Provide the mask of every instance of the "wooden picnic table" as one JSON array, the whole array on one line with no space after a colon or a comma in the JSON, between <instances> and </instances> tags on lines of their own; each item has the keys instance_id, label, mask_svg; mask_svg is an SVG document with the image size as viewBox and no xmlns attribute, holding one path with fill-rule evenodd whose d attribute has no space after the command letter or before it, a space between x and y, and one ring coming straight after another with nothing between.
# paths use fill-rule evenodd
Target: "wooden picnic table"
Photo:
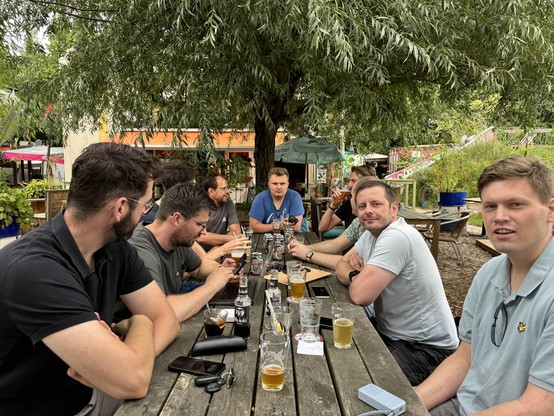
<instances>
[{"instance_id":1,"label":"wooden picnic table","mask_svg":"<svg viewBox=\"0 0 554 416\"><path fill-rule=\"evenodd\" d=\"M332 330L321 330L324 341L324 356L313 356L297 354L297 341L291 341L291 353L282 392L265 392L261 385L258 350L259 334L263 332L265 279L258 276L249 275L249 285L258 285L258 290L249 290L253 295L251 311L251 332L246 351L200 357L214 361L221 361L236 372L236 380L231 388L223 388L213 395L194 385L194 376L185 373L177 374L167 370L168 364L179 355L188 355L195 341L204 338L202 312L181 324L180 336L156 360L148 395L143 399L126 401L116 415L266 415L333 415L357 415L374 409L357 398L357 389L372 382L405 400L407 404L406 415L428 415L412 388L361 308L357 310L352 348L345 350L334 348ZM331 295L331 299L324 299L322 316L331 317L331 304L335 301L349 301L348 289L340 284L334 275L308 283L307 295L311 295L310 286L325 286ZM263 252L262 235L254 234L253 251ZM293 334L300 330L297 304L295 308L291 330ZM305 234L306 245L318 241L317 235L312 232ZM287 286L279 284L285 300L287 293ZM231 334L232 324L227 323L224 334ZM320 268L314 264L304 263L308 268Z\"/></svg>"},{"instance_id":2,"label":"wooden picnic table","mask_svg":"<svg viewBox=\"0 0 554 416\"><path fill-rule=\"evenodd\" d=\"M439 245L440 229L441 221L440 217L434 216L427 214L418 212L412 209L402 206L399 210L398 215L404 218L406 222L411 225L424 225L432 227L432 237L430 250L436 262L438 259Z\"/></svg>"}]
</instances>

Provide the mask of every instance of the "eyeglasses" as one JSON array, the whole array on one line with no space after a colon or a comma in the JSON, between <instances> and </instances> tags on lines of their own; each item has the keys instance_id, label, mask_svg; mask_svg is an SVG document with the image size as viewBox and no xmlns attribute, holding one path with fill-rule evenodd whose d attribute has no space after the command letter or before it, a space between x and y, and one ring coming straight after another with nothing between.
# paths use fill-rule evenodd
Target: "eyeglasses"
<instances>
[{"instance_id":1,"label":"eyeglasses","mask_svg":"<svg viewBox=\"0 0 554 416\"><path fill-rule=\"evenodd\" d=\"M152 199L145 203L134 199L129 197L126 197L127 199L144 205L142 213L142 215L146 215L150 212L153 207L154 203L154 200Z\"/></svg>"},{"instance_id":2,"label":"eyeglasses","mask_svg":"<svg viewBox=\"0 0 554 416\"><path fill-rule=\"evenodd\" d=\"M226 186L227 187L219 187L215 188L218 189L225 190L226 191L230 189Z\"/></svg>"},{"instance_id":3,"label":"eyeglasses","mask_svg":"<svg viewBox=\"0 0 554 416\"><path fill-rule=\"evenodd\" d=\"M503 300L498 306L495 311L494 316L494 320L491 329L491 341L496 347L500 347L507 329L507 311ZM503 320L503 326L500 338L497 343L496 335L497 329L496 331L498 316L501 312L503 316L502 318Z\"/></svg>"},{"instance_id":4,"label":"eyeglasses","mask_svg":"<svg viewBox=\"0 0 554 416\"><path fill-rule=\"evenodd\" d=\"M198 225L198 226L202 228L201 232L202 231L206 230L207 226L207 223L204 224L197 221L193 219L188 217L182 213L180 213L183 217L192 221Z\"/></svg>"}]
</instances>

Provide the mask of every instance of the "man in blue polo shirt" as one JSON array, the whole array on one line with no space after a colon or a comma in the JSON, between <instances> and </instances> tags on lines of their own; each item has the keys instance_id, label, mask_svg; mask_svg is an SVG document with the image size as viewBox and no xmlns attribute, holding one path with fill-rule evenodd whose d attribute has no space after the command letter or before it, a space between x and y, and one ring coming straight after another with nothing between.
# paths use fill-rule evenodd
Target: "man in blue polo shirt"
<instances>
[{"instance_id":1,"label":"man in blue polo shirt","mask_svg":"<svg viewBox=\"0 0 554 416\"><path fill-rule=\"evenodd\" d=\"M537 159L521 157L512 157L495 163L484 170L478 182L483 209L483 220L489 237L496 250L502 253L485 264L477 273L466 297L459 328L460 344L458 350L443 362L424 383L417 387L416 392L433 416L478 414L483 415L552 415L554 407L554 244L552 237L552 226L554 222L554 181L551 169Z\"/></svg>"},{"instance_id":2,"label":"man in blue polo shirt","mask_svg":"<svg viewBox=\"0 0 554 416\"><path fill-rule=\"evenodd\" d=\"M283 168L272 168L269 173L269 190L263 191L256 196L252 204L249 214L250 218L249 223L256 233L264 233L273 231L272 221L277 220L281 220L290 216L296 217L298 221L294 226L294 231L297 232L301 230L304 209L301 197L299 193L293 190L289 189L289 175L287 170Z\"/></svg>"}]
</instances>

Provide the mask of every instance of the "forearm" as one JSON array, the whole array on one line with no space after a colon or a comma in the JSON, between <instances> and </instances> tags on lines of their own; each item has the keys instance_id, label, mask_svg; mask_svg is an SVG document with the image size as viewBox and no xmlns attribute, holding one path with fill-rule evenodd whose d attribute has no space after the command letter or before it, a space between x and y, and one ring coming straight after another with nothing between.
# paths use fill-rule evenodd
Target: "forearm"
<instances>
[{"instance_id":1,"label":"forearm","mask_svg":"<svg viewBox=\"0 0 554 416\"><path fill-rule=\"evenodd\" d=\"M269 233L273 231L273 225L271 224L264 224L258 220L251 218L250 217L249 226L252 227L254 232L257 233Z\"/></svg>"},{"instance_id":2,"label":"forearm","mask_svg":"<svg viewBox=\"0 0 554 416\"><path fill-rule=\"evenodd\" d=\"M329 269L335 270L337 264L342 257L341 255L326 254L313 251L314 253L311 259L312 263L325 267Z\"/></svg>"},{"instance_id":3,"label":"forearm","mask_svg":"<svg viewBox=\"0 0 554 416\"><path fill-rule=\"evenodd\" d=\"M335 271L335 275L336 275L338 279L343 285L348 287L350 285L349 274L353 269L350 264L342 257L339 260L336 264Z\"/></svg>"},{"instance_id":4,"label":"forearm","mask_svg":"<svg viewBox=\"0 0 554 416\"><path fill-rule=\"evenodd\" d=\"M222 234L212 233L208 232L197 239L197 243L206 244L212 246L218 246L222 245L235 238L237 238L232 234Z\"/></svg>"},{"instance_id":5,"label":"forearm","mask_svg":"<svg viewBox=\"0 0 554 416\"><path fill-rule=\"evenodd\" d=\"M338 207L334 207L331 203L328 208L324 213L319 223L318 230L320 232L325 232L331 229L341 221L335 214L335 209Z\"/></svg>"},{"instance_id":6,"label":"forearm","mask_svg":"<svg viewBox=\"0 0 554 416\"><path fill-rule=\"evenodd\" d=\"M185 294L169 295L167 298L176 315L179 322L185 321L200 311L203 307L213 296L216 291L208 285L205 284L194 289L194 291Z\"/></svg>"},{"instance_id":7,"label":"forearm","mask_svg":"<svg viewBox=\"0 0 554 416\"><path fill-rule=\"evenodd\" d=\"M455 396L469 370L471 357L471 345L462 341L457 351L455 352L445 360L441 364L424 382L415 388L415 392L428 410L432 409Z\"/></svg>"},{"instance_id":8,"label":"forearm","mask_svg":"<svg viewBox=\"0 0 554 416\"><path fill-rule=\"evenodd\" d=\"M178 336L180 328L179 326L179 322L173 310L171 312L171 316L166 315L165 317L158 319L154 321L154 335L155 351L156 357L167 348L175 339Z\"/></svg>"},{"instance_id":9,"label":"forearm","mask_svg":"<svg viewBox=\"0 0 554 416\"><path fill-rule=\"evenodd\" d=\"M222 265L210 257L205 256L202 258L202 262L199 268L190 274L199 279L204 280L211 273L218 269Z\"/></svg>"}]
</instances>

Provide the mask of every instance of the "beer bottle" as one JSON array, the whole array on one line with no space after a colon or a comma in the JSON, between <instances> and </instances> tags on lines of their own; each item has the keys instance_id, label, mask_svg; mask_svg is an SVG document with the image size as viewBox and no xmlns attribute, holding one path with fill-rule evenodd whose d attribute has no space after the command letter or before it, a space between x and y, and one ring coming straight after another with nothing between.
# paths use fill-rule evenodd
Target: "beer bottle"
<instances>
[{"instance_id":1,"label":"beer bottle","mask_svg":"<svg viewBox=\"0 0 554 416\"><path fill-rule=\"evenodd\" d=\"M251 300L248 294L248 275L241 275L239 282L239 290L238 295L234 302L235 308L234 334L242 337L246 339L250 336L250 320L249 322L250 314Z\"/></svg>"},{"instance_id":2,"label":"beer bottle","mask_svg":"<svg viewBox=\"0 0 554 416\"><path fill-rule=\"evenodd\" d=\"M278 269L271 269L271 277L269 283L269 287L268 291L269 299L273 307L274 311L278 311L281 305L282 296L281 291L278 286ZM267 329L271 329L270 311L268 306L266 302L265 307L265 314L266 318L264 321L264 327Z\"/></svg>"}]
</instances>

